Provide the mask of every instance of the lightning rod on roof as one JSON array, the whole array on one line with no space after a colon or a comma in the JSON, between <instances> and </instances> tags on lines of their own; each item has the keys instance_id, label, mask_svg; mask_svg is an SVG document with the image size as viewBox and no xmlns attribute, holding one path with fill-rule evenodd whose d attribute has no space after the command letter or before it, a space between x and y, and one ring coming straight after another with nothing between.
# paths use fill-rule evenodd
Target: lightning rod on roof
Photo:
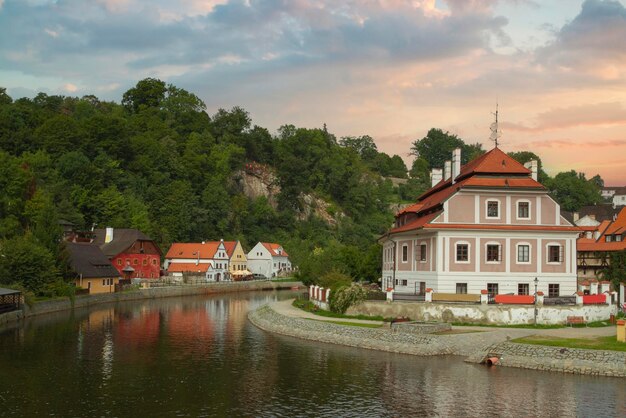
<instances>
[{"instance_id":1,"label":"lightning rod on roof","mask_svg":"<svg viewBox=\"0 0 626 418\"><path fill-rule=\"evenodd\" d=\"M490 126L491 133L490 136L490 140L494 141L496 149L498 146L498 140L501 136L501 132L498 128L498 103L496 103L496 109L495 113L491 112L495 117L495 122L493 122Z\"/></svg>"}]
</instances>

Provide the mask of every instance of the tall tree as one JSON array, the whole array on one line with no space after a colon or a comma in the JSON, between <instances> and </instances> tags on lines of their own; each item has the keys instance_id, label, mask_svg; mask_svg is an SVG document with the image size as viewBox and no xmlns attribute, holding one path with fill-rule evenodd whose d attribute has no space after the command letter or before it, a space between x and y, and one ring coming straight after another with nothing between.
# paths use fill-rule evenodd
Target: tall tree
<instances>
[{"instance_id":1,"label":"tall tree","mask_svg":"<svg viewBox=\"0 0 626 418\"><path fill-rule=\"evenodd\" d=\"M433 128L428 131L426 136L413 142L411 149L411 155L425 159L431 168L439 168L443 167L446 161L451 159L452 151L457 148L461 148L462 152L462 165L484 153L482 145L478 143L469 145L456 135L440 129Z\"/></svg>"}]
</instances>

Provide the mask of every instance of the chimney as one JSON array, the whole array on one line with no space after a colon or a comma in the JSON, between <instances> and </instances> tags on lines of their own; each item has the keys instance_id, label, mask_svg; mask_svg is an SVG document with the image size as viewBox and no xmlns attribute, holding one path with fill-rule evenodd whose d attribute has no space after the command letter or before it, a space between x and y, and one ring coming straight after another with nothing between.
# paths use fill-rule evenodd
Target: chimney
<instances>
[{"instance_id":1,"label":"chimney","mask_svg":"<svg viewBox=\"0 0 626 418\"><path fill-rule=\"evenodd\" d=\"M524 167L528 168L531 172L531 176L533 180L538 181L538 162L535 160L531 160L524 164Z\"/></svg>"},{"instance_id":2,"label":"chimney","mask_svg":"<svg viewBox=\"0 0 626 418\"><path fill-rule=\"evenodd\" d=\"M454 183L455 178L460 174L461 166L461 149L459 148L455 148L452 154L452 183Z\"/></svg>"},{"instance_id":3,"label":"chimney","mask_svg":"<svg viewBox=\"0 0 626 418\"><path fill-rule=\"evenodd\" d=\"M431 187L433 187L437 184L442 180L442 169L432 169L431 180Z\"/></svg>"},{"instance_id":4,"label":"chimney","mask_svg":"<svg viewBox=\"0 0 626 418\"><path fill-rule=\"evenodd\" d=\"M451 161L449 160L444 162L444 176L443 180L446 181L451 177L451 166L452 168Z\"/></svg>"},{"instance_id":5,"label":"chimney","mask_svg":"<svg viewBox=\"0 0 626 418\"><path fill-rule=\"evenodd\" d=\"M112 227L106 227L105 240L104 242L107 243L111 243L109 242L113 241L114 235L114 228Z\"/></svg>"},{"instance_id":6,"label":"chimney","mask_svg":"<svg viewBox=\"0 0 626 418\"><path fill-rule=\"evenodd\" d=\"M573 221L576 222L580 219L580 216L578 212L573 212L572 217L573 215Z\"/></svg>"}]
</instances>

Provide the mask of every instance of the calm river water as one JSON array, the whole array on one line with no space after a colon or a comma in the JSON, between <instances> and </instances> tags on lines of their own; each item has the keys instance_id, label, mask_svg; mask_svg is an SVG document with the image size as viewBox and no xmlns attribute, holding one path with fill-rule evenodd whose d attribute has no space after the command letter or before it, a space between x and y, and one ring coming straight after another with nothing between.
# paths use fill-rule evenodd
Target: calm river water
<instances>
[{"instance_id":1,"label":"calm river water","mask_svg":"<svg viewBox=\"0 0 626 418\"><path fill-rule=\"evenodd\" d=\"M141 417L190 416L310 417L427 416L587 416L626 416L626 379L599 378L470 365L455 357L421 358L303 341L266 333L247 321L246 312L264 303L293 296L290 292L259 292L243 294L166 299L98 306L94 308L36 318L20 328L0 332L0 416L30 417L47 416L74 417L126 416Z\"/></svg>"}]
</instances>

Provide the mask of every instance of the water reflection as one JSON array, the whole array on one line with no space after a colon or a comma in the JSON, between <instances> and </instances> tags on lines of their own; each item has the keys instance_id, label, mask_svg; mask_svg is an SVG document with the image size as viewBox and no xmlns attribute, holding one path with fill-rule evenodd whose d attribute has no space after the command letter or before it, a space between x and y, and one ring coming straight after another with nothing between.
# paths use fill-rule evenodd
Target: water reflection
<instances>
[{"instance_id":1,"label":"water reflection","mask_svg":"<svg viewBox=\"0 0 626 418\"><path fill-rule=\"evenodd\" d=\"M626 389L622 379L596 378L469 365L454 357L412 357L310 342L265 333L251 325L246 318L248 310L290 293L267 293L170 299L103 306L34 319L23 327L5 331L0 337L0 416L175 416L484 416L626 416Z\"/></svg>"}]
</instances>

